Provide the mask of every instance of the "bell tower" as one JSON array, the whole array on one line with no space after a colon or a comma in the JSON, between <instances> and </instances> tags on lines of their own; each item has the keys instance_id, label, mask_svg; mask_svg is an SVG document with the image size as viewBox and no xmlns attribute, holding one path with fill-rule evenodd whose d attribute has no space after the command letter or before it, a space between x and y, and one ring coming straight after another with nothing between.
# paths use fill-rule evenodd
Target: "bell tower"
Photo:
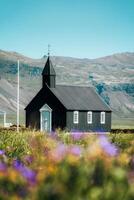
<instances>
[{"instance_id":1,"label":"bell tower","mask_svg":"<svg viewBox=\"0 0 134 200\"><path fill-rule=\"evenodd\" d=\"M53 65L50 58L49 48L48 51L48 57L43 70L42 73L42 86L43 88L46 84L51 88L55 88L56 86L56 75L55 71L53 67Z\"/></svg>"}]
</instances>

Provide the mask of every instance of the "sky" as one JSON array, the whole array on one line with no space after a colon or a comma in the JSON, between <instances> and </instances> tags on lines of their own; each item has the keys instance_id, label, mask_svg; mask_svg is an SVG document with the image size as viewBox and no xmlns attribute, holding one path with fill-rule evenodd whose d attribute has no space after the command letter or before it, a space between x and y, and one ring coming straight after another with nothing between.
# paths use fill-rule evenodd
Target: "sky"
<instances>
[{"instance_id":1,"label":"sky","mask_svg":"<svg viewBox=\"0 0 134 200\"><path fill-rule=\"evenodd\" d=\"M51 44L51 55L60 56L65 56L81 58L96 58L123 52L134 52L134 0L0 0L0 49L8 51L15 51L32 58L41 58L42 56L47 54L48 44Z\"/></svg>"}]
</instances>

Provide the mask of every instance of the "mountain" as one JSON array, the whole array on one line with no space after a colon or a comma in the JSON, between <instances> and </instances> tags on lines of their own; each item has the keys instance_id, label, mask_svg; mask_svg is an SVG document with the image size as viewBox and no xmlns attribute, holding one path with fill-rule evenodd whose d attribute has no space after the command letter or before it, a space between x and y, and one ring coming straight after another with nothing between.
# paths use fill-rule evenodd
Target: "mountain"
<instances>
[{"instance_id":1,"label":"mountain","mask_svg":"<svg viewBox=\"0 0 134 200\"><path fill-rule=\"evenodd\" d=\"M57 84L76 85L84 85L93 86L102 97L109 105L113 111L113 125L133 125L134 119L134 53L127 52L125 53L115 54L101 58L93 59L82 59L67 57L54 56L51 58L55 68L57 76L56 78ZM22 123L24 123L24 108L33 97L38 91L41 87L41 83L42 79L41 74L43 68L46 60L46 56L44 56L40 59L32 59L15 52L9 52L0 50L0 110L3 110L7 112L9 120L15 123L16 101L16 94L17 72L17 60L20 59L20 111L21 115Z\"/></svg>"}]
</instances>

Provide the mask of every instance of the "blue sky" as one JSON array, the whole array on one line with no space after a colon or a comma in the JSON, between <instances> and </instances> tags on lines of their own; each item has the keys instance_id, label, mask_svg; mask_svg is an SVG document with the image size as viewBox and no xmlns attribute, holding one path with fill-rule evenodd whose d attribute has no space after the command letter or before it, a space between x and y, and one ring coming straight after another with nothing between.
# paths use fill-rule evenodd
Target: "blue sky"
<instances>
[{"instance_id":1,"label":"blue sky","mask_svg":"<svg viewBox=\"0 0 134 200\"><path fill-rule=\"evenodd\" d=\"M0 49L11 51L16 51L32 58L39 58L46 54L47 54L47 45L51 43L51 54L59 56L67 56L83 58L96 58L120 52L134 52L134 0L0 0Z\"/></svg>"}]
</instances>

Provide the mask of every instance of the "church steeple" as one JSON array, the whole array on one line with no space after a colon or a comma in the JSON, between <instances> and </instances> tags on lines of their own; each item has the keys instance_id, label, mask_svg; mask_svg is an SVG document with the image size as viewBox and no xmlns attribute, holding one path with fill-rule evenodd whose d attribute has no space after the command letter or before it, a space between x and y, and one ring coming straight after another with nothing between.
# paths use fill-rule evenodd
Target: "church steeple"
<instances>
[{"instance_id":1,"label":"church steeple","mask_svg":"<svg viewBox=\"0 0 134 200\"><path fill-rule=\"evenodd\" d=\"M44 68L42 74L42 84L43 88L46 84L51 88L55 88L56 84L56 74L51 61L50 58L49 54L48 53L48 57Z\"/></svg>"}]
</instances>

